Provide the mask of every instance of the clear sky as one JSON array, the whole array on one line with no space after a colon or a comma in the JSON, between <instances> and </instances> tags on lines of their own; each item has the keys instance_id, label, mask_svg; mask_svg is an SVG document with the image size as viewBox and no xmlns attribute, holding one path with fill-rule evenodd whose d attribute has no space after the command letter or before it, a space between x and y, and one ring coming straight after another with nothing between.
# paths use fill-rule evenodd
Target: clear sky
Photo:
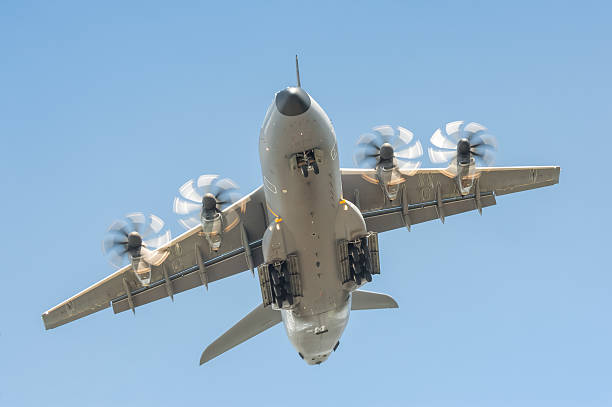
<instances>
[{"instance_id":1,"label":"clear sky","mask_svg":"<svg viewBox=\"0 0 612 407\"><path fill-rule=\"evenodd\" d=\"M318 405L461 406L612 406L612 278L610 263L610 139L612 48L609 2L369 2L122 2L38 2L5 0L0 3L0 177L1 185L0 406L22 406ZM259 284L248 272L189 292L116 316L110 309L47 332L39 314L113 272L99 250L104 233L112 221L131 211L153 212L168 221L175 236L182 231L170 206L180 184L203 173L218 173L236 180L245 194L261 185L257 148L259 128L275 92L295 83L294 54L299 53L303 86L325 109L335 125L342 166L351 166L353 147L359 135L378 124L409 127L425 143L437 127L452 120L474 120L487 126L500 142L496 165L561 165L561 180L558 186L498 198L498 205L479 214L470 213L380 236L382 274L366 288L394 295L400 310L354 312L336 353L322 366L310 367L300 360L279 325L201 367L197 365L202 349L260 302Z\"/></svg>"}]
</instances>

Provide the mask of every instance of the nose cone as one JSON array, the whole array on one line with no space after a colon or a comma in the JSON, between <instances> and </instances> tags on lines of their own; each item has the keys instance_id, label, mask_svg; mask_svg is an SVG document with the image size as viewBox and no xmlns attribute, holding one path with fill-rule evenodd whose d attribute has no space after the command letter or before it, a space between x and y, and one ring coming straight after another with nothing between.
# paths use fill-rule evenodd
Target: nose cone
<instances>
[{"instance_id":1,"label":"nose cone","mask_svg":"<svg viewBox=\"0 0 612 407\"><path fill-rule=\"evenodd\" d=\"M310 108L311 100L307 92L299 87L289 87L276 94L275 103L278 110L281 114L288 116L296 116L305 112Z\"/></svg>"}]
</instances>

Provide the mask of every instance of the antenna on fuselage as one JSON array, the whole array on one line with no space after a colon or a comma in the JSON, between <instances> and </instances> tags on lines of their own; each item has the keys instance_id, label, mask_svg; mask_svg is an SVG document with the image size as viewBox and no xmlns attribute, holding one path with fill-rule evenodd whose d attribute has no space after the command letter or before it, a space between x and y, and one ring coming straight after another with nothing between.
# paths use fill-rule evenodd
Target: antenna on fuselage
<instances>
[{"instance_id":1,"label":"antenna on fuselage","mask_svg":"<svg viewBox=\"0 0 612 407\"><path fill-rule=\"evenodd\" d=\"M298 56L296 53L296 65L297 83L297 87L301 87L300 77L299 68Z\"/></svg>"}]
</instances>

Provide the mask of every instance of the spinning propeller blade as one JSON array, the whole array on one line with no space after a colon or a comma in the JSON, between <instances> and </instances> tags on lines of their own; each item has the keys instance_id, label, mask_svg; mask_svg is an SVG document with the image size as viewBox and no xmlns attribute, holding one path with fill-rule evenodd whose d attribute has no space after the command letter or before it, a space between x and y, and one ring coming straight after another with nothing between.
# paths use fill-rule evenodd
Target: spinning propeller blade
<instances>
[{"instance_id":1,"label":"spinning propeller blade","mask_svg":"<svg viewBox=\"0 0 612 407\"><path fill-rule=\"evenodd\" d=\"M467 163L472 156L478 164L492 165L494 158L493 152L497 149L497 144L494 137L486 133L487 129L481 124L474 122L470 122L466 124L462 121L456 121L448 123L444 127L444 131L440 128L435 131L429 140L433 146L428 148L429 157L432 163L452 163L458 161Z\"/></svg>"},{"instance_id":2,"label":"spinning propeller blade","mask_svg":"<svg viewBox=\"0 0 612 407\"><path fill-rule=\"evenodd\" d=\"M173 211L182 217L178 221L183 227L189 230L201 224L200 218L202 214L220 212L241 198L238 192L239 187L235 182L228 178L221 178L217 175L204 174L198 177L197 181L192 179L188 181L179 188L180 197L175 197L173 204Z\"/></svg>"},{"instance_id":3,"label":"spinning propeller blade","mask_svg":"<svg viewBox=\"0 0 612 407\"><path fill-rule=\"evenodd\" d=\"M169 230L163 231L164 223L160 218L152 214L146 216L142 213L132 213L125 216L125 219L114 221L108 229L107 234L102 243L102 249L104 254L112 265L117 268L124 266L128 261L128 256L132 257L142 255L147 263L156 266L162 263L169 253L154 250L168 243L171 239L171 234Z\"/></svg>"},{"instance_id":4,"label":"spinning propeller blade","mask_svg":"<svg viewBox=\"0 0 612 407\"><path fill-rule=\"evenodd\" d=\"M374 168L380 165L389 168L396 166L403 170L414 170L420 166L418 159L422 156L423 152L421 144L418 140L413 143L414 135L412 132L400 126L394 129L391 125L383 125L374 127L371 132L363 135L358 139L353 159L356 166L362 168Z\"/></svg>"}]
</instances>

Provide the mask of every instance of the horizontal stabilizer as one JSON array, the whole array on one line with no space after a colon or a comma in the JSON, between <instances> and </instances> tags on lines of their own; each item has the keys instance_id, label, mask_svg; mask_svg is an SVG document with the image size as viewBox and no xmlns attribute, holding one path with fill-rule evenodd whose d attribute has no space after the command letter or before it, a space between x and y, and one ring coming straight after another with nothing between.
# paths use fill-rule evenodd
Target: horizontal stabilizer
<instances>
[{"instance_id":1,"label":"horizontal stabilizer","mask_svg":"<svg viewBox=\"0 0 612 407\"><path fill-rule=\"evenodd\" d=\"M200 365L201 365L266 330L279 323L282 319L280 311L273 309L269 307L265 308L262 303L220 337L207 347L201 356Z\"/></svg>"},{"instance_id":2,"label":"horizontal stabilizer","mask_svg":"<svg viewBox=\"0 0 612 407\"><path fill-rule=\"evenodd\" d=\"M381 309L390 308L399 308L398 304L391 296L384 294L366 291L357 290L352 293L352 303L351 310L358 310Z\"/></svg>"}]
</instances>

